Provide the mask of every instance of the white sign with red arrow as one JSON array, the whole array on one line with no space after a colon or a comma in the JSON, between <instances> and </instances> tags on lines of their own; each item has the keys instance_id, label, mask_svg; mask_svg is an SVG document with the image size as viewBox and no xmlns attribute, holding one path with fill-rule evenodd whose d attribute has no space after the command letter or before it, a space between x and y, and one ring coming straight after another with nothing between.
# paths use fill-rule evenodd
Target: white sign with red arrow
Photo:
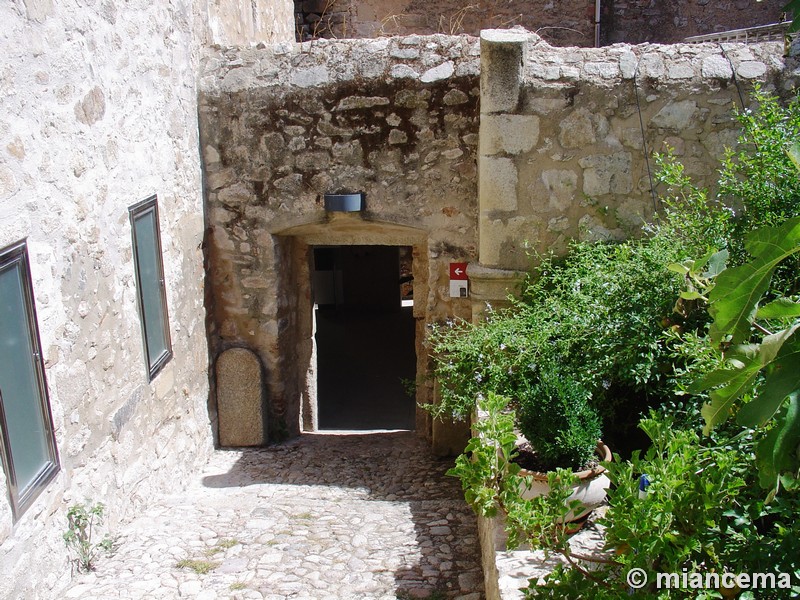
<instances>
[{"instance_id":1,"label":"white sign with red arrow","mask_svg":"<svg viewBox=\"0 0 800 600\"><path fill-rule=\"evenodd\" d=\"M450 263L450 297L459 298L466 298L469 294L468 290L469 288L467 273L467 262L459 262L457 263Z\"/></svg>"}]
</instances>

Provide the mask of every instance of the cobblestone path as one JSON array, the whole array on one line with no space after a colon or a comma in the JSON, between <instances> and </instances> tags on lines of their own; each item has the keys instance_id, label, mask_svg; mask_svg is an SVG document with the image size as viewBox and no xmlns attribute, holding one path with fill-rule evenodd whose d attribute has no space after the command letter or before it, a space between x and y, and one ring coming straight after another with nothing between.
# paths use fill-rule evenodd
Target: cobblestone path
<instances>
[{"instance_id":1,"label":"cobblestone path","mask_svg":"<svg viewBox=\"0 0 800 600\"><path fill-rule=\"evenodd\" d=\"M457 480L443 475L451 462L432 459L424 442L408 431L371 434L310 434L283 444L266 448L216 452L202 473L182 493L158 499L136 519L120 529L120 545L114 556L100 558L95 572L78 576L61 597L84 599L159 599L163 598L301 600L336 599L409 599L414 598L480 600L484 596L475 518L463 500ZM196 573L194 568L211 567L206 574Z\"/></svg>"}]
</instances>

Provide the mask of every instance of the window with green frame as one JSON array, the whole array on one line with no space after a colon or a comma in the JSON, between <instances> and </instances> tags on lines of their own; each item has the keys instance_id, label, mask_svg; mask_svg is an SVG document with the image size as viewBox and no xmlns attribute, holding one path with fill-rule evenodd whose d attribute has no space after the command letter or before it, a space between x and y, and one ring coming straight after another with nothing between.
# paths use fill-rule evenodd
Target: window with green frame
<instances>
[{"instance_id":1,"label":"window with green frame","mask_svg":"<svg viewBox=\"0 0 800 600\"><path fill-rule=\"evenodd\" d=\"M0 453L6 477L14 520L18 519L59 471L59 465L40 344L26 243L23 241L0 251L0 439Z\"/></svg>"},{"instance_id":2,"label":"window with green frame","mask_svg":"<svg viewBox=\"0 0 800 600\"><path fill-rule=\"evenodd\" d=\"M133 251L137 291L145 355L150 381L168 363L172 356L163 265L158 213L157 197L153 196L129 208L132 233Z\"/></svg>"}]
</instances>

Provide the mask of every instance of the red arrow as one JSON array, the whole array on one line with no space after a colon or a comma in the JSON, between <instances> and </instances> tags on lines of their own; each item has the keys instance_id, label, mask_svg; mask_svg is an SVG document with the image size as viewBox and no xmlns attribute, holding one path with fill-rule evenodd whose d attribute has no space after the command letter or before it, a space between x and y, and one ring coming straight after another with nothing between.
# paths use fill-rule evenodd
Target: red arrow
<instances>
[{"instance_id":1,"label":"red arrow","mask_svg":"<svg viewBox=\"0 0 800 600\"><path fill-rule=\"evenodd\" d=\"M450 280L467 280L468 278L466 273L467 267L467 262L460 262L456 263L450 263Z\"/></svg>"}]
</instances>

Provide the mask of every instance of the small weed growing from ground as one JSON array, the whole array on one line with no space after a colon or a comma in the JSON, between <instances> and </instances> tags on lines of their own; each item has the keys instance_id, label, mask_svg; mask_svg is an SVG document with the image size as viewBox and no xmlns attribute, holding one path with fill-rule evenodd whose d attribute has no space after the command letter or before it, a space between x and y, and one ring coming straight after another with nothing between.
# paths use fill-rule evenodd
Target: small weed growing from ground
<instances>
[{"instance_id":1,"label":"small weed growing from ground","mask_svg":"<svg viewBox=\"0 0 800 600\"><path fill-rule=\"evenodd\" d=\"M240 544L239 540L231 538L226 538L218 541L218 543L213 547L206 550L205 554L210 557L239 544Z\"/></svg>"},{"instance_id":2,"label":"small weed growing from ground","mask_svg":"<svg viewBox=\"0 0 800 600\"><path fill-rule=\"evenodd\" d=\"M217 563L202 560L184 559L175 564L177 568L185 569L189 569L200 575L206 574L217 567Z\"/></svg>"},{"instance_id":3,"label":"small weed growing from ground","mask_svg":"<svg viewBox=\"0 0 800 600\"><path fill-rule=\"evenodd\" d=\"M233 591L242 590L246 588L247 587L245 583L243 582L235 582L230 585L230 590Z\"/></svg>"},{"instance_id":4,"label":"small weed growing from ground","mask_svg":"<svg viewBox=\"0 0 800 600\"><path fill-rule=\"evenodd\" d=\"M87 572L94 570L94 561L101 552L109 554L114 550L115 540L107 533L100 542L93 542L94 528L102 524L105 507L102 503L97 503L92 506L86 503L72 505L67 512L68 529L63 535L66 546L76 553L75 562L79 570Z\"/></svg>"}]
</instances>

